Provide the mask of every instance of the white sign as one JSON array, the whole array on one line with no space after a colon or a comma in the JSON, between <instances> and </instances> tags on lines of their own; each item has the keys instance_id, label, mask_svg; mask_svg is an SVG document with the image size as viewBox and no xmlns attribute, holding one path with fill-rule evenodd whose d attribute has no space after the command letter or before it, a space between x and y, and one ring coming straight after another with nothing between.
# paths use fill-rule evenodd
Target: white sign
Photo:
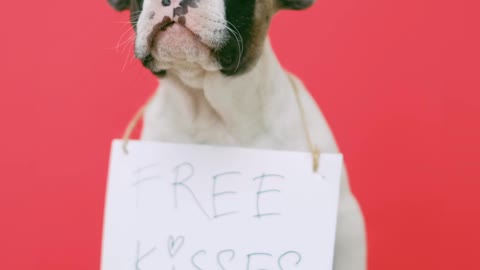
<instances>
[{"instance_id":1,"label":"white sign","mask_svg":"<svg viewBox=\"0 0 480 270\"><path fill-rule=\"evenodd\" d=\"M102 270L315 270L332 270L335 230L342 160L341 154L322 154L320 160L320 167L317 173L312 172L312 157L310 153L289 152L200 145L188 145L130 141L128 154L123 153L121 141L115 140L112 145L111 160L108 183L103 237Z\"/></svg>"}]
</instances>

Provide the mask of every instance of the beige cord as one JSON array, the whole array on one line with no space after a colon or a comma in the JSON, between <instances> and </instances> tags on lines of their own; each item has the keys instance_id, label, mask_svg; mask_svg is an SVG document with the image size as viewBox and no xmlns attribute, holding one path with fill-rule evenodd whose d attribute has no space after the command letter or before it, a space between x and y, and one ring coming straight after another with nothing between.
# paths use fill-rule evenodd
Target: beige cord
<instances>
[{"instance_id":1,"label":"beige cord","mask_svg":"<svg viewBox=\"0 0 480 270\"><path fill-rule=\"evenodd\" d=\"M319 162L320 152L317 146L313 144L306 119L305 112L303 105L301 101L299 91L295 83L293 76L289 73L287 73L287 75L292 86L293 86L296 100L300 113L302 123L303 127L306 137L308 145L313 157L313 168L314 172L317 172L319 167Z\"/></svg>"},{"instance_id":2,"label":"beige cord","mask_svg":"<svg viewBox=\"0 0 480 270\"><path fill-rule=\"evenodd\" d=\"M140 120L143 116L146 108L153 98L155 94L155 92L141 108L137 111L133 117L129 122L124 132L123 139L123 143L122 147L125 154L128 154L127 146L130 139L132 133L135 128Z\"/></svg>"}]
</instances>

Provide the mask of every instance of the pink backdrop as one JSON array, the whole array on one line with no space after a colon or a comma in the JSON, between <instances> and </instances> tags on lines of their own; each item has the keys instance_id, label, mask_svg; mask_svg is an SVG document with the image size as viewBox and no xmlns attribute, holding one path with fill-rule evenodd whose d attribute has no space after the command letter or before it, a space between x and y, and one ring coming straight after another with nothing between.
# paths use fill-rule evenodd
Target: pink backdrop
<instances>
[{"instance_id":1,"label":"pink backdrop","mask_svg":"<svg viewBox=\"0 0 480 270\"><path fill-rule=\"evenodd\" d=\"M275 18L271 34L272 42L283 64L303 79L327 117L345 156L353 188L364 210L368 229L370 270L436 269L479 269L480 188L479 155L480 124L479 39L478 1L406 0L398 1L376 0L318 0L316 6L307 12L285 12ZM6 1L2 6L0 34L0 124L0 269L66 270L99 269L104 196L110 139L120 136L128 120L157 85L156 80L135 61L131 61L131 46L116 51L115 46L128 27L126 13L119 14L110 9L105 0L52 1Z\"/></svg>"}]
</instances>

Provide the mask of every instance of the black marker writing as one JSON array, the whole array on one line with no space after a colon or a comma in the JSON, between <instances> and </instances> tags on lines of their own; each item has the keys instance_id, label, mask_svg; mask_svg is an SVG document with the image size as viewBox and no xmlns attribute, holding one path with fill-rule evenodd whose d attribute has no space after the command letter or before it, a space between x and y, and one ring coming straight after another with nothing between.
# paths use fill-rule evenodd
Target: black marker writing
<instances>
[{"instance_id":1,"label":"black marker writing","mask_svg":"<svg viewBox=\"0 0 480 270\"><path fill-rule=\"evenodd\" d=\"M205 250L201 250L197 252L191 257L191 261L192 265L196 268L194 269L200 270L204 270L198 266L195 261L196 257L201 254L206 254L206 251Z\"/></svg>"},{"instance_id":2,"label":"black marker writing","mask_svg":"<svg viewBox=\"0 0 480 270\"><path fill-rule=\"evenodd\" d=\"M255 181L259 180L259 186L258 190L256 194L256 215L254 215L254 217L259 218L266 216L280 215L280 213L273 212L265 213L261 212L260 209L260 196L267 193L278 193L281 191L277 189L263 189L263 185L265 178L279 178L284 179L284 177L280 175L268 174L264 174L260 176L253 179L253 181Z\"/></svg>"},{"instance_id":3,"label":"black marker writing","mask_svg":"<svg viewBox=\"0 0 480 270\"><path fill-rule=\"evenodd\" d=\"M194 169L193 165L187 162L185 162L178 165L174 168L175 178L173 185L174 193L174 204L176 209L178 206L178 196L177 191L178 187L181 187L185 189L192 197L197 205L209 220L211 218L210 217L200 203L194 192L192 190L185 182L189 181L194 174ZM181 177L182 171L187 171L186 176Z\"/></svg>"},{"instance_id":4,"label":"black marker writing","mask_svg":"<svg viewBox=\"0 0 480 270\"><path fill-rule=\"evenodd\" d=\"M226 270L226 269L223 263L223 259L222 258L225 253L225 255L229 253L230 253L230 258L228 259L230 263L235 257L235 251L230 249L228 250L224 250L220 251L217 255L217 262L221 268L222 270Z\"/></svg>"},{"instance_id":5,"label":"black marker writing","mask_svg":"<svg viewBox=\"0 0 480 270\"><path fill-rule=\"evenodd\" d=\"M267 256L272 257L272 254L266 253L252 253L247 255L247 268L245 269L250 270L251 270L250 266L251 268L251 263L252 257L257 256ZM262 270L263 269L252 269L253 270ZM263 270L266 270L264 268Z\"/></svg>"},{"instance_id":6,"label":"black marker writing","mask_svg":"<svg viewBox=\"0 0 480 270\"><path fill-rule=\"evenodd\" d=\"M233 195L238 193L231 191L217 192L216 188L218 179L229 175L241 175L241 173L239 172L226 172L224 173L218 174L214 176L213 175L212 192L212 199L213 217L216 218L220 217L237 213L237 211L232 211L219 214L217 212L216 201L217 197L223 196L226 195Z\"/></svg>"},{"instance_id":7,"label":"black marker writing","mask_svg":"<svg viewBox=\"0 0 480 270\"><path fill-rule=\"evenodd\" d=\"M144 171L146 170L153 169L162 165L162 163L156 162L154 163L153 163L139 167L132 173L137 174L139 174Z\"/></svg>"},{"instance_id":8,"label":"black marker writing","mask_svg":"<svg viewBox=\"0 0 480 270\"><path fill-rule=\"evenodd\" d=\"M287 270L284 268L283 261L287 259L287 255L289 257L293 257L293 256L297 258L296 262L293 264L297 265L301 262L302 258L301 254L295 251L289 251L283 254L279 257L277 262L280 270Z\"/></svg>"},{"instance_id":9,"label":"black marker writing","mask_svg":"<svg viewBox=\"0 0 480 270\"><path fill-rule=\"evenodd\" d=\"M145 183L153 181L157 181L161 180L161 176L158 173L144 176L145 175L143 175L145 171L151 171L157 167L161 165L162 164L155 163L150 165L149 165L136 169L133 173L136 180L132 185L136 190L136 207L139 208L140 194L140 190L142 185Z\"/></svg>"},{"instance_id":10,"label":"black marker writing","mask_svg":"<svg viewBox=\"0 0 480 270\"><path fill-rule=\"evenodd\" d=\"M147 165L140 167L137 168L133 173L136 179L136 181L131 185L136 186L137 186L145 182L152 181L160 180L161 176L158 172L158 170L162 164L160 163L152 163L154 164Z\"/></svg>"},{"instance_id":11,"label":"black marker writing","mask_svg":"<svg viewBox=\"0 0 480 270\"><path fill-rule=\"evenodd\" d=\"M180 250L182 248L185 241L185 238L182 236L175 237L171 236L169 236L167 243L167 248L171 258L175 257Z\"/></svg>"},{"instance_id":12,"label":"black marker writing","mask_svg":"<svg viewBox=\"0 0 480 270\"><path fill-rule=\"evenodd\" d=\"M140 255L141 249L141 245L140 241L137 241L136 257L135 264L135 270L141 270L140 265L141 262L153 253L156 249L156 247L151 248L150 250L145 253L141 254Z\"/></svg>"}]
</instances>

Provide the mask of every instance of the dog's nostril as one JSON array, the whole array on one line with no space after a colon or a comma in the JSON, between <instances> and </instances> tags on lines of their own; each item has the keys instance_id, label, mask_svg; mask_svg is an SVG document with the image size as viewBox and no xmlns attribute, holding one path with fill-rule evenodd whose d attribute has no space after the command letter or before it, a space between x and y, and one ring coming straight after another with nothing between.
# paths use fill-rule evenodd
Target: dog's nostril
<instances>
[{"instance_id":1,"label":"dog's nostril","mask_svg":"<svg viewBox=\"0 0 480 270\"><path fill-rule=\"evenodd\" d=\"M182 16L178 18L178 23L179 23L184 26L185 26L186 22L186 20L185 16Z\"/></svg>"},{"instance_id":2,"label":"dog's nostril","mask_svg":"<svg viewBox=\"0 0 480 270\"><path fill-rule=\"evenodd\" d=\"M181 5L175 8L174 9L174 17L179 16L179 17L182 16L186 15L188 12L188 6L183 6Z\"/></svg>"}]
</instances>

